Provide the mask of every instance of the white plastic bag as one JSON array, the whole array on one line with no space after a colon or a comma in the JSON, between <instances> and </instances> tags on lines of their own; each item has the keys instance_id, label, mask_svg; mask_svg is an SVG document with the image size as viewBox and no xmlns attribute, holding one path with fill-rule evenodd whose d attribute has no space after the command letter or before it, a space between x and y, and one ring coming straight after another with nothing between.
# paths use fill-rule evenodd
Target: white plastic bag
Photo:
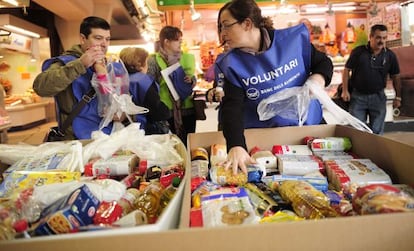
<instances>
[{"instance_id":1,"label":"white plastic bag","mask_svg":"<svg viewBox=\"0 0 414 251\"><path fill-rule=\"evenodd\" d=\"M272 118L277 115L283 118L291 120L298 120L298 125L301 126L303 125L307 118L308 113L308 109L310 102L309 88L305 86L297 87L287 88L276 93L261 101L257 108L257 112L261 121L264 121Z\"/></svg>"},{"instance_id":2,"label":"white plastic bag","mask_svg":"<svg viewBox=\"0 0 414 251\"><path fill-rule=\"evenodd\" d=\"M305 87L307 85L311 92L320 102L327 111L331 113L339 123L345 125L350 125L355 128L359 130L368 132L372 134L372 130L363 122L356 118L346 111L333 102L326 92L319 84L312 80L308 79L305 83Z\"/></svg>"}]
</instances>

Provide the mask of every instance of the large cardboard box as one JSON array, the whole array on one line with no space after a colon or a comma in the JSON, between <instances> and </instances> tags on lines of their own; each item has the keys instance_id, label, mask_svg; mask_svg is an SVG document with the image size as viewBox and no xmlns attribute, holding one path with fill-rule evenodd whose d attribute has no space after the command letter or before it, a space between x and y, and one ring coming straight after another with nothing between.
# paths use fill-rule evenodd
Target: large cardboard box
<instances>
[{"instance_id":1,"label":"large cardboard box","mask_svg":"<svg viewBox=\"0 0 414 251\"><path fill-rule=\"evenodd\" d=\"M217 228L189 228L190 190L189 183L190 175L186 175L186 183L183 200L180 222L180 229L146 233L138 233L134 231L113 232L109 230L106 234L66 235L7 242L0 242L0 250L118 250L166 250L170 251L203 250L236 250L240 251L263 250L373 250L378 251L385 250L414 251L414 213L384 214L380 215L333 218L318 221L310 220L305 221ZM365 133L348 127L336 125L322 125L303 127L291 127L268 129L253 129L245 131L249 148L256 145L262 148L270 148L274 144L299 144L302 138L309 135L322 137L329 136L346 136L351 138L355 152L366 158L369 158L385 170L392 178L394 183L401 183L414 184L414 147L409 145L379 136ZM212 143L225 143L221 132L209 132L203 133L189 134L187 156L191 150L197 147L209 147Z\"/></svg>"},{"instance_id":2,"label":"large cardboard box","mask_svg":"<svg viewBox=\"0 0 414 251\"><path fill-rule=\"evenodd\" d=\"M0 251L5 250L65 250L65 248L72 248L71 250L95 250L94 243L96 241L88 242L93 239L102 240L106 240L107 237L112 236L122 236L130 234L149 233L169 230L178 228L180 216L183 195L184 193L185 182L181 182L176 192L173 197L154 224L150 224L132 227L115 228L110 230L100 230L76 233L34 237L30 239L19 239L11 241L0 241ZM179 141L179 143L176 147L178 154L183 157L186 169L188 169L186 164L191 162L187 159L187 152L183 143L174 134L173 137ZM73 249L73 245L79 240L89 240L80 249ZM125 245L133 244L135 242L126 243L116 246L119 248ZM70 244L59 244L65 242L65 240L69 240ZM83 144L87 144L91 141L82 141ZM189 173L184 175L185 180ZM100 250L105 250L107 249L101 247Z\"/></svg>"}]
</instances>

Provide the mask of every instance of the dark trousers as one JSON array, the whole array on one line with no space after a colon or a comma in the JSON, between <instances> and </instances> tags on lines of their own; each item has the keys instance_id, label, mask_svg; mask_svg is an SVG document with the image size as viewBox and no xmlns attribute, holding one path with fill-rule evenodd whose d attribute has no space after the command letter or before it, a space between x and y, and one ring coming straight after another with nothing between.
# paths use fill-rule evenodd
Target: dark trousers
<instances>
[{"instance_id":1,"label":"dark trousers","mask_svg":"<svg viewBox=\"0 0 414 251\"><path fill-rule=\"evenodd\" d=\"M179 134L181 135L177 135L186 146L187 142L187 137L188 133L194 133L196 128L196 119L195 114L190 114L192 115L182 116L182 122L183 124L182 129L182 133ZM168 120L168 121L170 125L171 132L176 135L176 131L174 125L174 117Z\"/></svg>"}]
</instances>

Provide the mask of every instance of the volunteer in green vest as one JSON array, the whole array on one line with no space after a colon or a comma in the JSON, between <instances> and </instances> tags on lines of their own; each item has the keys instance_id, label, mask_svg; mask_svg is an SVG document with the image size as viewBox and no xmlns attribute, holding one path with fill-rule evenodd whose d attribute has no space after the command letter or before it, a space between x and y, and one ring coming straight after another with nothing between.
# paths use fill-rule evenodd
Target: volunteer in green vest
<instances>
[{"instance_id":1,"label":"volunteer in green vest","mask_svg":"<svg viewBox=\"0 0 414 251\"><path fill-rule=\"evenodd\" d=\"M170 110L172 116L169 121L171 132L180 137L184 144L186 144L187 138L187 134L195 132L196 122L195 112L192 95L176 100L174 100L164 79L161 74L161 71L178 62L183 68L186 75L182 84L194 87L196 83L196 79L194 75L195 71L195 58L193 54L185 53L181 49L183 32L179 28L171 26L164 26L159 33L159 50L148 59L148 70L147 74L153 76L160 85L160 98Z\"/></svg>"}]
</instances>

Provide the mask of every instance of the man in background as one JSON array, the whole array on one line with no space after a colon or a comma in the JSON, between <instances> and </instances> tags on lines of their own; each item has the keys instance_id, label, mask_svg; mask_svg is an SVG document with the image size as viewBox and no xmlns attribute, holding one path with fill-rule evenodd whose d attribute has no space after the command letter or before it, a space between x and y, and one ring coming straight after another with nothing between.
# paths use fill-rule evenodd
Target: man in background
<instances>
[{"instance_id":1,"label":"man in background","mask_svg":"<svg viewBox=\"0 0 414 251\"><path fill-rule=\"evenodd\" d=\"M387 27L381 24L377 24L371 27L368 44L359 46L352 50L350 56L345 65L342 82L343 88L341 96L344 101L350 101L349 113L363 122L368 122L368 125L375 134L383 134L386 111L386 103L387 99L384 90L387 83L387 77L390 76L396 96L393 102L393 107L397 108L401 106L401 83L399 74L400 72L399 65L395 54L384 45L387 39ZM349 89L349 77L351 86ZM352 94L349 90L352 89Z\"/></svg>"}]
</instances>

